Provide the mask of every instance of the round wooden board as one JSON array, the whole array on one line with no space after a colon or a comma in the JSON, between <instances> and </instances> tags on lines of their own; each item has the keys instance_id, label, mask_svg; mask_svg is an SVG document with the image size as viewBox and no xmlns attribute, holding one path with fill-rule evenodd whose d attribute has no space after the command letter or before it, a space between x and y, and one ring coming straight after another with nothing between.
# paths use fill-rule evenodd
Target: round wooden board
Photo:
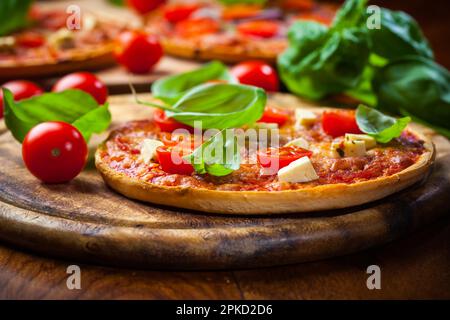
<instances>
[{"instance_id":1,"label":"round wooden board","mask_svg":"<svg viewBox=\"0 0 450 320\"><path fill-rule=\"evenodd\" d=\"M0 239L27 249L50 255L102 264L142 268L199 269L246 268L296 263L346 254L388 242L418 228L448 213L448 196L450 189L450 142L441 136L434 136L438 153L434 169L426 181L380 201L363 206L335 211L313 213L254 217L213 215L145 204L130 200L110 190L104 183L91 162L86 170L71 183L60 185L42 185L26 171L21 159L20 146L0 123ZM113 114L113 127L124 121L149 117L152 109L134 105L130 96L111 97L111 110ZM309 105L291 96L277 95L271 99L282 101L283 105L303 107ZM93 147L107 135L103 135L91 142Z\"/></svg>"}]
</instances>

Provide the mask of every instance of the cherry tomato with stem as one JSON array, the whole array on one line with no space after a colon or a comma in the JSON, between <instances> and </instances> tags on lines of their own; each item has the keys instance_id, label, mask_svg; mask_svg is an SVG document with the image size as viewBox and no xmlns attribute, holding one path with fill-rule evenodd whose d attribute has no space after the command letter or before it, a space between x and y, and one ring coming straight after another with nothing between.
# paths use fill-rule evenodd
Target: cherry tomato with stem
<instances>
[{"instance_id":1,"label":"cherry tomato with stem","mask_svg":"<svg viewBox=\"0 0 450 320\"><path fill-rule=\"evenodd\" d=\"M55 84L52 89L53 92L59 92L64 91L70 89L78 89L90 94L98 103L98 104L103 105L106 101L108 97L108 90L105 84L99 79L91 73L85 72L75 72L67 75L58 80Z\"/></svg>"},{"instance_id":2,"label":"cherry tomato with stem","mask_svg":"<svg viewBox=\"0 0 450 320\"><path fill-rule=\"evenodd\" d=\"M194 128L183 123L179 122L172 118L168 118L165 113L164 110L158 109L157 108L154 112L153 117L156 124L157 124L161 131L166 132L170 132L170 133L178 129L185 129L189 131L189 132L193 132Z\"/></svg>"},{"instance_id":3,"label":"cherry tomato with stem","mask_svg":"<svg viewBox=\"0 0 450 320\"><path fill-rule=\"evenodd\" d=\"M289 118L289 113L285 110L269 106L266 106L266 107L262 116L258 121L258 122L269 123L275 123L281 126L286 123L286 122Z\"/></svg>"},{"instance_id":4,"label":"cherry tomato with stem","mask_svg":"<svg viewBox=\"0 0 450 320\"><path fill-rule=\"evenodd\" d=\"M240 83L259 87L264 89L267 91L279 91L279 79L276 70L270 65L262 61L246 61L233 66L230 71L233 76L238 79Z\"/></svg>"},{"instance_id":5,"label":"cherry tomato with stem","mask_svg":"<svg viewBox=\"0 0 450 320\"><path fill-rule=\"evenodd\" d=\"M344 135L348 133L358 134L363 133L359 128L357 124L354 110L340 110L338 111L325 111L322 116L322 127L325 133L335 138Z\"/></svg>"},{"instance_id":6,"label":"cherry tomato with stem","mask_svg":"<svg viewBox=\"0 0 450 320\"><path fill-rule=\"evenodd\" d=\"M181 147L165 146L159 146L156 150L158 161L163 171L169 173L176 174L191 175L194 171L192 164L187 160L183 158L192 153L192 149L187 147L185 148Z\"/></svg>"},{"instance_id":7,"label":"cherry tomato with stem","mask_svg":"<svg viewBox=\"0 0 450 320\"><path fill-rule=\"evenodd\" d=\"M73 126L67 123L61 122L44 122L32 128L26 136L22 144L22 154L25 165L32 174L43 182L52 184L68 182L77 176L82 170L86 164L88 153L87 145L81 133Z\"/></svg>"},{"instance_id":8,"label":"cherry tomato with stem","mask_svg":"<svg viewBox=\"0 0 450 320\"><path fill-rule=\"evenodd\" d=\"M273 169L273 173L275 173L280 169L288 165L292 162L303 157L312 157L312 151L296 146L292 145L290 146L284 146L277 148L272 147L264 150L258 150L257 154L257 158L259 163L261 167Z\"/></svg>"},{"instance_id":9,"label":"cherry tomato with stem","mask_svg":"<svg viewBox=\"0 0 450 320\"><path fill-rule=\"evenodd\" d=\"M25 99L30 98L37 95L43 94L44 90L40 87L34 83L29 81L23 80L18 80L12 81L6 83L1 86L8 89L12 92L15 101L19 101ZM3 94L0 89L0 118L4 117L3 116Z\"/></svg>"},{"instance_id":10,"label":"cherry tomato with stem","mask_svg":"<svg viewBox=\"0 0 450 320\"><path fill-rule=\"evenodd\" d=\"M163 54L163 50L156 36L139 31L124 31L119 35L114 53L117 61L132 73L139 74L144 74L150 72L154 66L161 58Z\"/></svg>"}]
</instances>

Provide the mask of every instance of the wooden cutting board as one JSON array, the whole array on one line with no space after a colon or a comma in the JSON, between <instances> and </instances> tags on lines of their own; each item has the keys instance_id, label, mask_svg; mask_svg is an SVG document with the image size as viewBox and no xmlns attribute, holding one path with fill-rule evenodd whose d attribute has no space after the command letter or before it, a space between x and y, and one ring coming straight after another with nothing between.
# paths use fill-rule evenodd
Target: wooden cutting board
<instances>
[{"instance_id":1,"label":"wooden cutting board","mask_svg":"<svg viewBox=\"0 0 450 320\"><path fill-rule=\"evenodd\" d=\"M29 174L22 163L20 145L0 126L0 240L44 254L94 263L141 268L199 269L244 268L289 264L326 258L350 253L392 241L450 212L448 202L450 187L450 142L437 134L434 139L438 152L434 168L427 180L404 191L368 205L341 210L315 213L252 217L211 215L171 208L145 204L127 199L109 189L103 182L91 161L82 174L70 183L61 185L46 185L39 182ZM146 118L150 115L150 108L134 105L130 96L111 97L111 110L113 114L113 127L124 121ZM273 99L291 106L307 106L309 105L289 95L276 95ZM104 135L92 142L93 146L103 139Z\"/></svg>"}]
</instances>

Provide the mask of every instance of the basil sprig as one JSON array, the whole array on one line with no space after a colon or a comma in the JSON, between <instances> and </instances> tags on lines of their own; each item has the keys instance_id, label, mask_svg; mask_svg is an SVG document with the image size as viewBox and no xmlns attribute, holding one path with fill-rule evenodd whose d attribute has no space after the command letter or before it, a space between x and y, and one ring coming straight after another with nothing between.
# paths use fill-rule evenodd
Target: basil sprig
<instances>
[{"instance_id":1,"label":"basil sprig","mask_svg":"<svg viewBox=\"0 0 450 320\"><path fill-rule=\"evenodd\" d=\"M402 132L411 120L410 117L397 118L386 115L377 110L360 104L356 111L356 118L357 124L361 131L371 136L380 143L387 143L393 139L401 135Z\"/></svg>"},{"instance_id":2,"label":"basil sprig","mask_svg":"<svg viewBox=\"0 0 450 320\"><path fill-rule=\"evenodd\" d=\"M169 104L174 104L189 90L198 85L206 83L207 81L216 80L224 80L230 83L237 83L237 81L229 72L226 66L220 62L214 61L195 70L159 79L152 84L152 92L153 96Z\"/></svg>"},{"instance_id":3,"label":"basil sprig","mask_svg":"<svg viewBox=\"0 0 450 320\"><path fill-rule=\"evenodd\" d=\"M200 174L208 174L216 176L225 176L240 168L240 164L241 160L240 155L240 146L237 137L234 133L234 130L229 129L223 130L214 135L200 146L201 147L196 148L192 154L186 157L192 164L196 172Z\"/></svg>"},{"instance_id":4,"label":"basil sprig","mask_svg":"<svg viewBox=\"0 0 450 320\"><path fill-rule=\"evenodd\" d=\"M28 17L28 13L31 6L33 0L0 0L0 36L4 36L9 34L15 31L28 25L29 22Z\"/></svg>"},{"instance_id":5,"label":"basil sprig","mask_svg":"<svg viewBox=\"0 0 450 320\"><path fill-rule=\"evenodd\" d=\"M68 90L57 93L49 93L16 102L14 101L13 94L7 89L3 87L4 107L4 115L6 125L17 141L22 142L28 132L35 126L40 123L48 121L62 121L74 125L82 134L87 142L93 133L100 133L107 129L111 121L111 115L106 104L100 107L92 96L80 90Z\"/></svg>"},{"instance_id":6,"label":"basil sprig","mask_svg":"<svg viewBox=\"0 0 450 320\"><path fill-rule=\"evenodd\" d=\"M266 94L264 90L260 88L252 86L233 84L219 83L217 84L203 84L195 87L189 90L172 106L137 100L138 103L154 107L160 108L166 111L167 116L187 125L194 126L199 121L204 129L219 129L234 128L255 122L262 117L266 103Z\"/></svg>"}]
</instances>

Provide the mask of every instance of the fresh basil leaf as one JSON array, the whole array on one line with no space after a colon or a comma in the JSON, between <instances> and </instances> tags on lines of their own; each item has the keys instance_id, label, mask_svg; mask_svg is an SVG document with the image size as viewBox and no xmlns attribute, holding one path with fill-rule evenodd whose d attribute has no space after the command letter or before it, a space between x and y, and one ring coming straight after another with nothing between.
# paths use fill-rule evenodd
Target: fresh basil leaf
<instances>
[{"instance_id":1,"label":"fresh basil leaf","mask_svg":"<svg viewBox=\"0 0 450 320\"><path fill-rule=\"evenodd\" d=\"M28 17L28 13L31 6L33 0L0 0L0 36L4 36L9 34L15 31L28 25L29 24Z\"/></svg>"},{"instance_id":2,"label":"fresh basil leaf","mask_svg":"<svg viewBox=\"0 0 450 320\"><path fill-rule=\"evenodd\" d=\"M42 122L51 121L62 121L68 123L72 123L79 128L84 137L88 139L93 132L98 132L103 128L107 128L111 120L107 106L99 108L98 104L92 96L80 90L68 90L57 93L49 93L16 102L14 100L12 93L7 89L3 87L4 103L4 115L6 125L17 140L22 142L25 136L33 127Z\"/></svg>"},{"instance_id":3,"label":"fresh basil leaf","mask_svg":"<svg viewBox=\"0 0 450 320\"><path fill-rule=\"evenodd\" d=\"M240 146L237 137L234 133L234 130L228 129L221 131L214 135L199 147L190 155L186 157L193 166L195 171L200 174L205 174L207 173L214 176L225 176L240 168L240 164L241 160L240 155Z\"/></svg>"},{"instance_id":4,"label":"fresh basil leaf","mask_svg":"<svg viewBox=\"0 0 450 320\"><path fill-rule=\"evenodd\" d=\"M356 119L359 129L365 133L371 136L381 143L386 143L399 136L406 127L411 120L410 116L398 119L384 114L379 111L360 104L356 111Z\"/></svg>"},{"instance_id":5,"label":"fresh basil leaf","mask_svg":"<svg viewBox=\"0 0 450 320\"><path fill-rule=\"evenodd\" d=\"M430 58L433 58L433 53L428 42L417 23L411 16L404 12L398 11L392 11L388 9L382 8L380 20L381 24L379 29L374 28L369 30L369 34L371 38L372 45L372 49L374 53L389 60L396 59L408 55L419 55Z\"/></svg>"},{"instance_id":6,"label":"fresh basil leaf","mask_svg":"<svg viewBox=\"0 0 450 320\"><path fill-rule=\"evenodd\" d=\"M237 81L231 75L225 65L217 61L213 61L196 70L171 76L157 80L152 86L152 94L157 98L169 104L174 104L190 89L211 80L225 80L231 83L235 83Z\"/></svg>"},{"instance_id":7,"label":"fresh basil leaf","mask_svg":"<svg viewBox=\"0 0 450 320\"><path fill-rule=\"evenodd\" d=\"M367 4L368 0L347 0L336 13L336 14L331 27L333 30L337 31L349 28L358 27L365 27L367 19Z\"/></svg>"},{"instance_id":8,"label":"fresh basil leaf","mask_svg":"<svg viewBox=\"0 0 450 320\"><path fill-rule=\"evenodd\" d=\"M109 107L108 103L93 109L76 120L71 124L75 127L81 132L85 140L89 141L93 133L101 133L106 130L107 130L111 122L111 114L108 107Z\"/></svg>"},{"instance_id":9,"label":"fresh basil leaf","mask_svg":"<svg viewBox=\"0 0 450 320\"><path fill-rule=\"evenodd\" d=\"M378 108L388 110L394 113L410 114L423 121L442 128L450 129L450 72L429 59L418 56L409 56L392 62L377 72L373 82L374 91L378 97Z\"/></svg>"},{"instance_id":10,"label":"fresh basil leaf","mask_svg":"<svg viewBox=\"0 0 450 320\"><path fill-rule=\"evenodd\" d=\"M199 121L205 129L220 129L240 127L257 121L263 114L267 99L265 91L260 88L252 86L233 84L220 84L205 84L197 86L187 92L172 106L159 105L154 103L137 100L138 103L166 110L166 115L171 118L183 123L194 127L195 123Z\"/></svg>"},{"instance_id":11,"label":"fresh basil leaf","mask_svg":"<svg viewBox=\"0 0 450 320\"><path fill-rule=\"evenodd\" d=\"M292 25L289 31L289 47L278 59L278 67L281 78L291 92L312 99L320 99L329 94L339 93L357 87L362 78L362 73L368 61L370 52L367 32L363 29L351 28L336 32L318 23L303 21L298 21Z\"/></svg>"}]
</instances>

